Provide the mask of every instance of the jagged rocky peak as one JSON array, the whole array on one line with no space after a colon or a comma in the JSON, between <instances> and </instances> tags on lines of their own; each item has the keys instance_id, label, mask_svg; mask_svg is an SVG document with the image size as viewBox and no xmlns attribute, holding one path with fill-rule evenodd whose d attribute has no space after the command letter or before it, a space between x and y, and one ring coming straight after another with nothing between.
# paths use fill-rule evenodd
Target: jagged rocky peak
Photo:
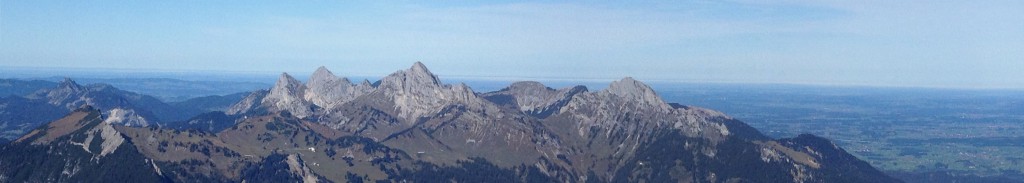
<instances>
[{"instance_id":1,"label":"jagged rocky peak","mask_svg":"<svg viewBox=\"0 0 1024 183\"><path fill-rule=\"evenodd\" d=\"M427 69L425 65L420 62L415 62L413 66L409 69L409 73L412 79L417 79L415 80L419 81L427 82L435 84L439 84L441 83L437 77L437 76L432 73Z\"/></svg>"},{"instance_id":2,"label":"jagged rocky peak","mask_svg":"<svg viewBox=\"0 0 1024 183\"><path fill-rule=\"evenodd\" d=\"M271 111L288 111L297 116L302 117L308 117L311 113L310 104L303 98L306 88L302 83L286 73L282 73L275 85L262 101L263 105L269 107Z\"/></svg>"},{"instance_id":3,"label":"jagged rocky peak","mask_svg":"<svg viewBox=\"0 0 1024 183\"><path fill-rule=\"evenodd\" d=\"M382 79L382 85L386 86L403 88L420 87L433 87L440 86L441 83L437 76L432 73L420 62L416 62L411 68L394 73Z\"/></svg>"},{"instance_id":4,"label":"jagged rocky peak","mask_svg":"<svg viewBox=\"0 0 1024 183\"><path fill-rule=\"evenodd\" d=\"M374 93L380 94L392 101L400 116L411 121L419 117L426 115L432 115L445 106L452 104L461 104L470 109L481 110L484 108L497 108L494 106L488 106L486 101L479 97L467 86L463 84L454 86L444 84L420 62L416 62L411 68L405 70L401 70L389 75L381 80Z\"/></svg>"},{"instance_id":5,"label":"jagged rocky peak","mask_svg":"<svg viewBox=\"0 0 1024 183\"><path fill-rule=\"evenodd\" d=\"M306 95L307 99L314 101L315 104L317 100L324 100L328 99L330 94L337 93L340 88L344 87L350 83L348 81L338 77L326 68L321 66L312 74L306 85L308 89Z\"/></svg>"},{"instance_id":6,"label":"jagged rocky peak","mask_svg":"<svg viewBox=\"0 0 1024 183\"><path fill-rule=\"evenodd\" d=\"M539 82L533 81L521 81L514 83L500 91L487 93L483 96L493 102L505 104L510 101L505 100L503 96L511 97L515 104L522 112L539 117L545 117L557 111L577 94L584 93L588 90L583 86L568 87L556 90L546 86Z\"/></svg>"},{"instance_id":7,"label":"jagged rocky peak","mask_svg":"<svg viewBox=\"0 0 1024 183\"><path fill-rule=\"evenodd\" d=\"M279 78L276 82L274 88L272 89L276 90L289 90L300 89L302 85L302 83L287 73L282 73L279 77Z\"/></svg>"},{"instance_id":8,"label":"jagged rocky peak","mask_svg":"<svg viewBox=\"0 0 1024 183\"><path fill-rule=\"evenodd\" d=\"M365 79L359 84L359 86L363 86L372 87L373 84L369 81L370 80Z\"/></svg>"},{"instance_id":9,"label":"jagged rocky peak","mask_svg":"<svg viewBox=\"0 0 1024 183\"><path fill-rule=\"evenodd\" d=\"M308 82L309 87L310 86L327 84L331 84L337 82L350 83L348 79L336 76L336 75L325 67L321 65L311 76Z\"/></svg>"},{"instance_id":10,"label":"jagged rocky peak","mask_svg":"<svg viewBox=\"0 0 1024 183\"><path fill-rule=\"evenodd\" d=\"M269 93L266 98L275 98L279 99L289 97L299 97L304 94L306 87L302 83L286 73L282 73Z\"/></svg>"},{"instance_id":11,"label":"jagged rocky peak","mask_svg":"<svg viewBox=\"0 0 1024 183\"><path fill-rule=\"evenodd\" d=\"M58 87L56 88L64 89L68 89L81 90L82 88L82 86L75 82L75 81L68 77L65 77L62 81L58 83Z\"/></svg>"},{"instance_id":12,"label":"jagged rocky peak","mask_svg":"<svg viewBox=\"0 0 1024 183\"><path fill-rule=\"evenodd\" d=\"M53 99L55 97L69 97L66 95L71 95L79 93L89 89L81 85L80 85L70 78L65 77L61 82L59 82L57 87L49 90L47 91L49 92L41 94Z\"/></svg>"},{"instance_id":13,"label":"jagged rocky peak","mask_svg":"<svg viewBox=\"0 0 1024 183\"><path fill-rule=\"evenodd\" d=\"M317 75L325 75L334 76L334 75L331 71L326 68L326 66L320 66L314 71L313 75L314 79Z\"/></svg>"},{"instance_id":14,"label":"jagged rocky peak","mask_svg":"<svg viewBox=\"0 0 1024 183\"><path fill-rule=\"evenodd\" d=\"M354 85L346 78L336 76L331 72L321 65L313 74L307 84L307 88L304 98L307 100L320 107L329 109L346 102L350 101L355 98L369 92L373 88L368 84Z\"/></svg>"},{"instance_id":15,"label":"jagged rocky peak","mask_svg":"<svg viewBox=\"0 0 1024 183\"><path fill-rule=\"evenodd\" d=\"M652 88L642 82L636 80L631 77L627 77L618 81L614 81L603 91L609 94L615 95L631 101L636 101L641 103L660 107L669 108L668 104L661 99Z\"/></svg>"},{"instance_id":16,"label":"jagged rocky peak","mask_svg":"<svg viewBox=\"0 0 1024 183\"><path fill-rule=\"evenodd\" d=\"M250 112L255 112L259 110L262 100L268 95L269 91L265 89L262 90L254 91L241 100L231 106L227 109L225 113L229 115L233 115L242 114Z\"/></svg>"},{"instance_id":17,"label":"jagged rocky peak","mask_svg":"<svg viewBox=\"0 0 1024 183\"><path fill-rule=\"evenodd\" d=\"M54 88L44 89L33 93L26 97L33 99L43 99L54 105L63 106L69 110L73 110L78 107L84 104L95 104L88 100L82 99L82 96L90 89L77 83L69 78L65 78Z\"/></svg>"}]
</instances>

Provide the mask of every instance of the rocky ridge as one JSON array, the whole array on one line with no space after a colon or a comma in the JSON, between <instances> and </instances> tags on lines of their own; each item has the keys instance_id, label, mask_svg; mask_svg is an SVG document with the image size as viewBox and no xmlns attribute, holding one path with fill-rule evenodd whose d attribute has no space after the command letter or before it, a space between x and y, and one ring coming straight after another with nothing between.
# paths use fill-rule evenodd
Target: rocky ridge
<instances>
[{"instance_id":1,"label":"rocky ridge","mask_svg":"<svg viewBox=\"0 0 1024 183\"><path fill-rule=\"evenodd\" d=\"M407 69L398 71L383 78L375 84L353 93L336 86L354 86L345 79L337 77L322 67L318 69L305 86L317 90L305 90L304 98L311 103L313 111L272 109L268 112L288 111L300 118L310 119L344 134L367 137L399 149L423 152L422 161L440 164L450 164L476 157L485 158L500 166L512 167L517 163L536 164L547 176L556 177L562 181L594 179L607 181L625 177L614 175L623 171L637 171L635 161L655 144L665 139L694 139L685 144L685 149L709 162L719 162L726 146L761 147L759 153L748 153L741 156L762 157L768 162L788 162L799 168L793 170L792 181L813 180L805 175L822 166L816 160L806 160L804 153L788 150L786 146L772 145L773 141L744 124L716 111L695 107L667 103L648 85L629 77L611 83L606 89L590 92L583 86L552 89L538 82L517 82L502 90L479 94L463 84L451 85L444 84L420 62ZM607 172L594 177L579 179L590 172ZM430 154L439 148L445 150L445 155ZM705 179L717 180L713 174L703 174ZM285 82L292 86L299 87L295 82Z\"/></svg>"},{"instance_id":2,"label":"rocky ridge","mask_svg":"<svg viewBox=\"0 0 1024 183\"><path fill-rule=\"evenodd\" d=\"M184 130L112 126L124 140L112 153L132 153L145 158L145 162L164 180L245 181L340 181L507 182L898 182L852 156L828 140L809 134L790 139L769 139L744 123L713 110L667 103L648 85L628 77L611 83L608 88L592 92L581 86L553 89L536 82L517 82L502 90L488 93L477 93L464 84L450 85L443 83L421 63L417 62L410 68L398 71L373 84L366 82L355 85L320 67L305 85L284 73L270 91L254 92L234 105L229 112L235 118L221 114L192 120L228 118L231 126L220 131ZM24 146L27 149L53 148L54 142ZM60 128L48 128L36 134L59 134ZM9 154L21 152L15 149L0 151ZM12 175L11 170L2 170L3 175Z\"/></svg>"}]
</instances>

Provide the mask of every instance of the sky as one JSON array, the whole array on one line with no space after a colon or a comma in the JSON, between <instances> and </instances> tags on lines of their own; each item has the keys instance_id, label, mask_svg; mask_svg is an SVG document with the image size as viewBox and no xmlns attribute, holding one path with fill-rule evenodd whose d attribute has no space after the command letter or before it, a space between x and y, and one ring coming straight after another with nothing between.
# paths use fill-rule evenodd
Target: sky
<instances>
[{"instance_id":1,"label":"sky","mask_svg":"<svg viewBox=\"0 0 1024 183\"><path fill-rule=\"evenodd\" d=\"M60 68L109 70L309 73L322 65L343 76L382 76L421 61L440 77L528 80L611 80L629 76L645 81L678 82L772 83L973 88L1024 88L1024 1L963 1L959 0L905 1L874 0L854 1L648 1L639 3L612 1L559 2L555 1L420 2L416 1L125 1L22 1L0 0L0 68Z\"/></svg>"}]
</instances>

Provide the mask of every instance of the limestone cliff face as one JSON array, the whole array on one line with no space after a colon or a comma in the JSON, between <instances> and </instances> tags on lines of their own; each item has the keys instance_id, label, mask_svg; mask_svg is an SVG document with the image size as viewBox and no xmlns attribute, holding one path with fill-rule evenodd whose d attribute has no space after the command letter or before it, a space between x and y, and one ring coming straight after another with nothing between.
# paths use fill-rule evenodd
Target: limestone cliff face
<instances>
[{"instance_id":1,"label":"limestone cliff face","mask_svg":"<svg viewBox=\"0 0 1024 183\"><path fill-rule=\"evenodd\" d=\"M395 109L400 117L412 121L417 118L435 114L440 111L442 107L453 104L458 104L474 110L482 110L491 106L485 104L487 102L475 94L469 87L464 84L454 85L445 85L420 62L416 62L411 68L399 71L383 78L374 93L379 95L393 102Z\"/></svg>"},{"instance_id":2,"label":"limestone cliff face","mask_svg":"<svg viewBox=\"0 0 1024 183\"><path fill-rule=\"evenodd\" d=\"M261 104L271 111L288 111L301 118L309 116L313 113L312 104L306 100L304 96L307 89L302 83L286 73L282 73L278 80L267 95L262 99Z\"/></svg>"},{"instance_id":3,"label":"limestone cliff face","mask_svg":"<svg viewBox=\"0 0 1024 183\"><path fill-rule=\"evenodd\" d=\"M324 67L320 67L313 74L308 81L304 84L286 73L282 73L273 87L268 90L254 92L230 107L225 113L231 115L260 114L275 112L286 111L300 118L314 117L326 113L340 105L352 101L358 97L374 91L374 86L367 81L356 84L351 83L347 78L339 77Z\"/></svg>"},{"instance_id":4,"label":"limestone cliff face","mask_svg":"<svg viewBox=\"0 0 1024 183\"><path fill-rule=\"evenodd\" d=\"M149 121L144 117L137 113L135 110L131 109L117 108L106 111L108 115L104 122L111 124L118 124L126 126L142 126L142 127L151 125Z\"/></svg>"},{"instance_id":5,"label":"limestone cliff face","mask_svg":"<svg viewBox=\"0 0 1024 183\"><path fill-rule=\"evenodd\" d=\"M346 78L338 77L324 67L320 67L315 71L306 84L307 89L304 95L304 99L307 100L323 109L330 109L344 103L348 102L373 90L374 89L367 80L357 85L352 83Z\"/></svg>"},{"instance_id":6,"label":"limestone cliff face","mask_svg":"<svg viewBox=\"0 0 1024 183\"><path fill-rule=\"evenodd\" d=\"M382 78L376 87L367 80L357 84L351 83L348 79L336 76L330 71L323 67L318 68L310 78L308 82L304 84L285 73L281 75L273 87L266 93L255 92L233 106L225 113L236 114L287 111L301 118L330 116L340 106L367 95L374 95L368 99L378 103L386 103L405 121L414 121L418 118L433 115L446 106L457 105L479 111L486 110L497 110L495 106L480 97L465 84L451 85L444 84L421 63L417 62L409 69L401 70Z\"/></svg>"},{"instance_id":7,"label":"limestone cliff face","mask_svg":"<svg viewBox=\"0 0 1024 183\"><path fill-rule=\"evenodd\" d=\"M517 107L521 111L527 114L539 117L545 117L559 111L561 107L571 100L573 96L582 93L587 92L587 88L583 86L577 86L559 89L555 90L535 81L520 81L512 84L508 87L502 90L484 94L484 98L488 98L493 102L510 104Z\"/></svg>"},{"instance_id":8,"label":"limestone cliff face","mask_svg":"<svg viewBox=\"0 0 1024 183\"><path fill-rule=\"evenodd\" d=\"M647 106L653 110L667 110L672 108L656 94L654 90L647 85L630 77L626 77L618 81L613 81L606 90L601 91L601 94L606 95L612 95L618 97L627 102L634 102L640 105Z\"/></svg>"},{"instance_id":9,"label":"limestone cliff face","mask_svg":"<svg viewBox=\"0 0 1024 183\"><path fill-rule=\"evenodd\" d=\"M226 114L231 115L242 115L248 113L259 113L260 108L262 108L261 103L270 91L266 90L258 90L260 91L255 91L251 93L239 101L229 107L225 112Z\"/></svg>"},{"instance_id":10,"label":"limestone cliff face","mask_svg":"<svg viewBox=\"0 0 1024 183\"><path fill-rule=\"evenodd\" d=\"M560 113L579 122L578 131L580 135L586 135L591 127L598 127L611 131L618 129L629 131L641 131L656 128L675 128L680 129L689 136L719 139L729 134L729 130L721 123L711 122L715 118L730 118L719 112L698 108L674 108L662 100L650 87L643 83L628 77L611 83L605 90L577 95L561 109Z\"/></svg>"}]
</instances>

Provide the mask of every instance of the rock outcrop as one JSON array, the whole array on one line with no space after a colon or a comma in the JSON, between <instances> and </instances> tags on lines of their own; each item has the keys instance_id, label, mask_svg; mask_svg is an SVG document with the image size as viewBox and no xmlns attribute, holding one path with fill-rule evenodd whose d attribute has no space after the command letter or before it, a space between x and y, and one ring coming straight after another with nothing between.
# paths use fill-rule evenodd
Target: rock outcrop
<instances>
[{"instance_id":1,"label":"rock outcrop","mask_svg":"<svg viewBox=\"0 0 1024 183\"><path fill-rule=\"evenodd\" d=\"M266 96L261 100L261 105L266 107L270 111L288 111L297 116L302 117L306 117L312 115L314 105L310 102L306 100L304 96L307 89L302 83L286 73L282 73L277 81Z\"/></svg>"}]
</instances>

